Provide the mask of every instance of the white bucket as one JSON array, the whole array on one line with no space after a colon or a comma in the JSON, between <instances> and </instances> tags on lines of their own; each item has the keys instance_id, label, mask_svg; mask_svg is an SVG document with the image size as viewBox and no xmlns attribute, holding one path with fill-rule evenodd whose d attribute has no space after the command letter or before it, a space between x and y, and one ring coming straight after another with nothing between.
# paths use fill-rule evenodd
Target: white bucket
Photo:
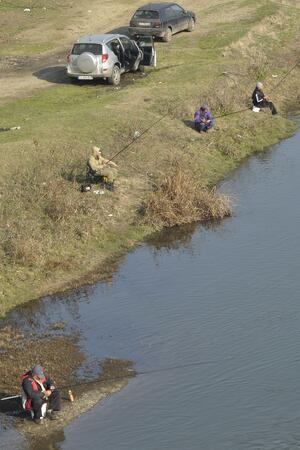
<instances>
[{"instance_id":1,"label":"white bucket","mask_svg":"<svg viewBox=\"0 0 300 450\"><path fill-rule=\"evenodd\" d=\"M257 113L260 112L260 108L255 106L253 106L252 111Z\"/></svg>"}]
</instances>

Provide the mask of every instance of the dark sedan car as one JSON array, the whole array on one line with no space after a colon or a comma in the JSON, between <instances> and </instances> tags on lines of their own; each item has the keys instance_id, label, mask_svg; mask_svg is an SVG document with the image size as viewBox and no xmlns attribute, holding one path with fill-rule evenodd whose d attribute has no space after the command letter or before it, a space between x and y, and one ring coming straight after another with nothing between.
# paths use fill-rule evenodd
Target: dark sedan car
<instances>
[{"instance_id":1,"label":"dark sedan car","mask_svg":"<svg viewBox=\"0 0 300 450\"><path fill-rule=\"evenodd\" d=\"M173 34L185 30L192 32L195 27L196 17L194 12L185 10L182 7L175 3L149 3L139 8L135 13L130 21L129 32L132 36L144 35L162 38L165 42L169 42L171 39Z\"/></svg>"}]
</instances>

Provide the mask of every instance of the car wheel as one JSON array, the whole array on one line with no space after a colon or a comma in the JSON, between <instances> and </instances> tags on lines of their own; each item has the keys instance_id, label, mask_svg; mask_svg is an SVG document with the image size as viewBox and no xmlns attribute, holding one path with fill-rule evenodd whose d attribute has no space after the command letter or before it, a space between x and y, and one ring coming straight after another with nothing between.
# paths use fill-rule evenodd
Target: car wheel
<instances>
[{"instance_id":1,"label":"car wheel","mask_svg":"<svg viewBox=\"0 0 300 450\"><path fill-rule=\"evenodd\" d=\"M121 71L120 73L120 69L116 64L113 68L111 76L107 78L108 84L116 86L119 85L120 81Z\"/></svg>"},{"instance_id":2,"label":"car wheel","mask_svg":"<svg viewBox=\"0 0 300 450\"><path fill-rule=\"evenodd\" d=\"M171 28L168 28L166 31L166 32L162 39L165 42L170 42L172 38L172 32Z\"/></svg>"},{"instance_id":3,"label":"car wheel","mask_svg":"<svg viewBox=\"0 0 300 450\"><path fill-rule=\"evenodd\" d=\"M195 27L195 20L192 18L191 18L188 25L187 31L190 32L194 31Z\"/></svg>"}]
</instances>

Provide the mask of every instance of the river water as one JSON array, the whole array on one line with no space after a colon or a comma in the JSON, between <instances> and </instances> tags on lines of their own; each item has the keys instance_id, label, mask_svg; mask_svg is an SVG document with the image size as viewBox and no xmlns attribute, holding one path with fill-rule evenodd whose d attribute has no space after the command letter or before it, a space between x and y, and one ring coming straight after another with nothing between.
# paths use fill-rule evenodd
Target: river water
<instances>
[{"instance_id":1,"label":"river water","mask_svg":"<svg viewBox=\"0 0 300 450\"><path fill-rule=\"evenodd\" d=\"M231 194L235 198L234 216L211 228L195 227L193 231L181 229L140 247L126 257L111 283L100 283L72 294L42 300L36 313L36 320L67 321L68 327L81 333L80 344L89 355L91 368L95 358L111 357L134 360L137 371L152 373L137 376L122 390L77 419L49 442L33 449L90 450L271 450L300 449L300 175L300 131L294 136L272 149L249 160L221 185L222 190ZM14 448L27 449L27 445L13 438ZM180 365L172 370L155 371Z\"/></svg>"}]
</instances>

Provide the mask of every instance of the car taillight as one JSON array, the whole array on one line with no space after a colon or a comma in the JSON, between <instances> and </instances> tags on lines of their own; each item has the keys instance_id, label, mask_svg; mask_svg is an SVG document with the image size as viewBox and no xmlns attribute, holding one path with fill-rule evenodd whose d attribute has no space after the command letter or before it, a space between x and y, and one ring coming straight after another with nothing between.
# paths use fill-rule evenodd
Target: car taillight
<instances>
[{"instance_id":1,"label":"car taillight","mask_svg":"<svg viewBox=\"0 0 300 450\"><path fill-rule=\"evenodd\" d=\"M102 54L102 62L105 63L108 59L109 55L107 54Z\"/></svg>"},{"instance_id":2,"label":"car taillight","mask_svg":"<svg viewBox=\"0 0 300 450\"><path fill-rule=\"evenodd\" d=\"M152 26L155 28L160 28L161 27L161 23L159 22L153 22Z\"/></svg>"}]
</instances>

